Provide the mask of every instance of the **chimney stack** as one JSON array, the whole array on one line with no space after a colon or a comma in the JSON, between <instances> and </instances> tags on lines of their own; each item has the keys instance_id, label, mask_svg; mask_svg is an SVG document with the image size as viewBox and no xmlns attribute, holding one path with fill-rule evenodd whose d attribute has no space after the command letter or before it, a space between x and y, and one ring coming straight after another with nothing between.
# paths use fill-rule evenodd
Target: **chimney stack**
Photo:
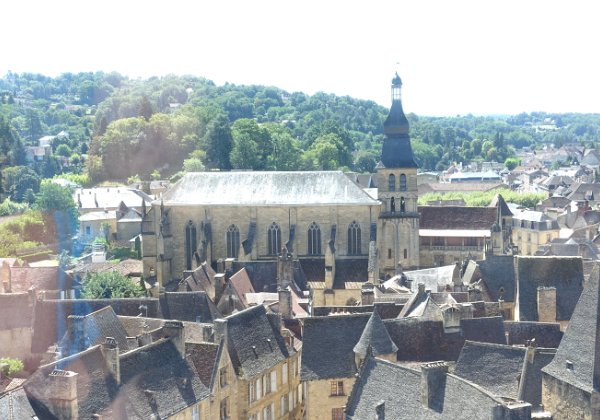
<instances>
[{"instance_id":1,"label":"chimney stack","mask_svg":"<svg viewBox=\"0 0 600 420\"><path fill-rule=\"evenodd\" d=\"M492 408L492 420L529 420L532 418L531 415L532 407L530 403L521 401L511 401L504 404L499 404Z\"/></svg>"},{"instance_id":2,"label":"chimney stack","mask_svg":"<svg viewBox=\"0 0 600 420\"><path fill-rule=\"evenodd\" d=\"M448 372L448 364L442 361L426 363L421 365L421 378L420 385L421 403L428 408L441 413L443 409L443 399L446 383L446 376Z\"/></svg>"},{"instance_id":3,"label":"chimney stack","mask_svg":"<svg viewBox=\"0 0 600 420\"><path fill-rule=\"evenodd\" d=\"M538 287L537 292L537 298L538 320L540 322L556 322L556 287Z\"/></svg>"},{"instance_id":4,"label":"chimney stack","mask_svg":"<svg viewBox=\"0 0 600 420\"><path fill-rule=\"evenodd\" d=\"M182 358L185 358L185 348L184 327L182 321L171 321L173 320L165 322L162 328L163 336L167 338L171 338L172 342L176 347L180 354Z\"/></svg>"},{"instance_id":5,"label":"chimney stack","mask_svg":"<svg viewBox=\"0 0 600 420\"><path fill-rule=\"evenodd\" d=\"M289 319L293 318L291 292L288 288L280 287L278 288L279 306L279 313L283 319Z\"/></svg>"},{"instance_id":6,"label":"chimney stack","mask_svg":"<svg viewBox=\"0 0 600 420\"><path fill-rule=\"evenodd\" d=\"M214 321L214 342L217 343L222 339L226 342L227 342L227 320L223 318L219 318Z\"/></svg>"},{"instance_id":7,"label":"chimney stack","mask_svg":"<svg viewBox=\"0 0 600 420\"><path fill-rule=\"evenodd\" d=\"M112 337L106 337L101 349L103 356L104 356L111 371L115 377L117 384L121 384L119 349L117 341Z\"/></svg>"},{"instance_id":8,"label":"chimney stack","mask_svg":"<svg viewBox=\"0 0 600 420\"><path fill-rule=\"evenodd\" d=\"M79 417L78 414L77 378L78 374L75 372L55 369L48 375L48 385L46 389L47 394L50 398L51 412L59 419L75 419Z\"/></svg>"},{"instance_id":9,"label":"chimney stack","mask_svg":"<svg viewBox=\"0 0 600 420\"><path fill-rule=\"evenodd\" d=\"M227 283L228 277L226 272L220 272L214 275L214 285L215 291L214 300L215 304L218 303L222 295L224 289Z\"/></svg>"}]
</instances>

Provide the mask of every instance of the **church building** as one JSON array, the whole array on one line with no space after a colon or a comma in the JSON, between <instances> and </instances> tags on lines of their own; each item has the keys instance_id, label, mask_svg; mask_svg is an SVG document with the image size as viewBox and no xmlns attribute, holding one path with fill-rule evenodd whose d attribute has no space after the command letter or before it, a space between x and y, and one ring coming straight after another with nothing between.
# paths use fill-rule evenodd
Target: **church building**
<instances>
[{"instance_id":1,"label":"church building","mask_svg":"<svg viewBox=\"0 0 600 420\"><path fill-rule=\"evenodd\" d=\"M402 83L398 74L392 79L391 92L392 105L384 126L385 136L376 175L378 191L376 198L340 171L274 172L212 172L188 173L153 203L142 223L144 277L155 277L160 288L172 281L179 281L205 261L215 266L219 259L232 259L240 263L276 262L282 251L288 253L302 268L311 289L323 291L330 298L320 304L344 304L366 282L375 283L398 272L399 268L414 269L421 267L419 244L420 213L417 204L417 168L410 142L408 121L403 111L400 92Z\"/></svg>"}]
</instances>

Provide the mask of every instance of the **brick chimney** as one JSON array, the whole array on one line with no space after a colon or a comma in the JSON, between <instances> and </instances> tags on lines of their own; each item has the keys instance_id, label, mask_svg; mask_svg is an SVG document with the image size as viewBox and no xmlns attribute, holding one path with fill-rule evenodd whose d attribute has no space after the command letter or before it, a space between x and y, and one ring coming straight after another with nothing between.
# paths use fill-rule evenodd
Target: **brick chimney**
<instances>
[{"instance_id":1,"label":"brick chimney","mask_svg":"<svg viewBox=\"0 0 600 420\"><path fill-rule=\"evenodd\" d=\"M76 419L78 416L77 376L79 375L76 372L55 369L48 375L48 382L46 390L46 395L50 396L49 400L52 412L59 420Z\"/></svg>"},{"instance_id":2,"label":"brick chimney","mask_svg":"<svg viewBox=\"0 0 600 420\"><path fill-rule=\"evenodd\" d=\"M182 321L166 321L163 326L162 329L163 336L171 339L174 344L181 355L182 358L185 358L185 346L184 327Z\"/></svg>"},{"instance_id":3,"label":"brick chimney","mask_svg":"<svg viewBox=\"0 0 600 420\"><path fill-rule=\"evenodd\" d=\"M114 376L117 382L117 385L121 383L119 351L118 342L112 337L106 337L104 342L101 347L101 351L108 365L110 370Z\"/></svg>"},{"instance_id":4,"label":"brick chimney","mask_svg":"<svg viewBox=\"0 0 600 420\"><path fill-rule=\"evenodd\" d=\"M446 376L448 372L448 364L442 361L438 361L427 363L421 365L421 374L420 389L421 403L428 408L441 413L443 409L443 401L446 383Z\"/></svg>"}]
</instances>

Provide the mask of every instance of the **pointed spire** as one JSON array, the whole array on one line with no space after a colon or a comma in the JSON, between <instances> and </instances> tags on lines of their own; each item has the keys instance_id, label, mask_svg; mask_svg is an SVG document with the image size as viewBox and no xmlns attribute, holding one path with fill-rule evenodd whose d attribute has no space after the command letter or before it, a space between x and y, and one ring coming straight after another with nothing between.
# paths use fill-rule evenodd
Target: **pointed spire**
<instances>
[{"instance_id":1,"label":"pointed spire","mask_svg":"<svg viewBox=\"0 0 600 420\"><path fill-rule=\"evenodd\" d=\"M364 359L370 347L374 356L396 353L398 349L390 337L388 332L375 307L371 316L364 329L360 339L353 349L354 353L362 359Z\"/></svg>"},{"instance_id":2,"label":"pointed spire","mask_svg":"<svg viewBox=\"0 0 600 420\"><path fill-rule=\"evenodd\" d=\"M416 168L417 164L415 163L409 137L409 123L403 111L401 96L401 90L402 82L397 73L392 80L391 93L392 91L392 103L389 114L384 124L384 132L386 137L383 143L380 163L378 167L391 168Z\"/></svg>"}]
</instances>

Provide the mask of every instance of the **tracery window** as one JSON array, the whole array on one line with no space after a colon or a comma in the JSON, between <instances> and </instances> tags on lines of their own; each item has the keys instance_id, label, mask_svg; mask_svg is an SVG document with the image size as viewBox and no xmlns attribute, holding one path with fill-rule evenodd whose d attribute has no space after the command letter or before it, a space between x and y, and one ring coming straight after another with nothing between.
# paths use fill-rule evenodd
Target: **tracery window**
<instances>
[{"instance_id":1,"label":"tracery window","mask_svg":"<svg viewBox=\"0 0 600 420\"><path fill-rule=\"evenodd\" d=\"M308 229L308 246L307 253L310 255L321 255L321 231L319 225L314 222L312 222Z\"/></svg>"},{"instance_id":2,"label":"tracery window","mask_svg":"<svg viewBox=\"0 0 600 420\"><path fill-rule=\"evenodd\" d=\"M277 255L281 250L281 231L277 223L273 222L269 227L267 233L268 255Z\"/></svg>"},{"instance_id":3,"label":"tracery window","mask_svg":"<svg viewBox=\"0 0 600 420\"><path fill-rule=\"evenodd\" d=\"M348 251L348 255L361 255L361 229L359 224L355 220L348 226L348 233L347 237L348 237L347 243Z\"/></svg>"},{"instance_id":4,"label":"tracery window","mask_svg":"<svg viewBox=\"0 0 600 420\"><path fill-rule=\"evenodd\" d=\"M226 234L227 258L237 258L239 250L240 244L240 233L238 227L233 224L228 227Z\"/></svg>"},{"instance_id":5,"label":"tracery window","mask_svg":"<svg viewBox=\"0 0 600 420\"><path fill-rule=\"evenodd\" d=\"M185 228L185 264L186 270L191 270L192 266L193 256L196 251L197 247L196 227L190 219L187 224Z\"/></svg>"}]
</instances>

